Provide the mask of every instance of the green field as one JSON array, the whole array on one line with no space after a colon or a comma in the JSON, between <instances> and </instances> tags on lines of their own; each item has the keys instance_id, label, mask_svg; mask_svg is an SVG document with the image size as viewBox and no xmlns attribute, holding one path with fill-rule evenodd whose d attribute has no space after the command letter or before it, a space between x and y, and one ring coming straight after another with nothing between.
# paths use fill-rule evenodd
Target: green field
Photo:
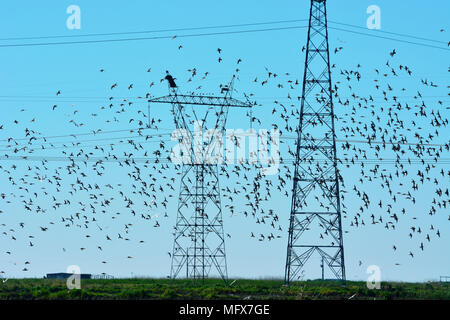
<instances>
[{"instance_id":1,"label":"green field","mask_svg":"<svg viewBox=\"0 0 450 320\"><path fill-rule=\"evenodd\" d=\"M348 281L345 286L335 282L323 281L305 281L293 284L289 287L283 286L283 282L279 280L238 280L231 286L227 286L220 280L212 279L194 283L192 280L149 279L81 280L81 290L67 290L66 280L40 279L10 279L0 285L0 299L139 299L300 299L308 300L325 299L347 299L353 296L353 299L441 299L450 300L450 283L431 282L427 283L410 283L388 282L381 283L381 290L372 290L368 289L365 282L354 282Z\"/></svg>"}]
</instances>

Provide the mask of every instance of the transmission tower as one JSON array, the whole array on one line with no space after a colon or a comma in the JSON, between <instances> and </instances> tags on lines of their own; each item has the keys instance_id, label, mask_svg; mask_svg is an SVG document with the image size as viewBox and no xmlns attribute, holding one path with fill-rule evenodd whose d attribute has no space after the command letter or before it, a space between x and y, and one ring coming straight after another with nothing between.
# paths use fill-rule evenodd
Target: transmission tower
<instances>
[{"instance_id":1,"label":"transmission tower","mask_svg":"<svg viewBox=\"0 0 450 320\"><path fill-rule=\"evenodd\" d=\"M337 167L337 163L333 103L328 38L326 0L311 0L311 4L301 104L296 154L295 171L294 175L285 274L285 283L298 280L303 276L305 265L314 254L320 259L322 268L318 265L317 272L322 271L322 277L345 281L344 253L339 192L339 182L340 178Z\"/></svg>"},{"instance_id":2,"label":"transmission tower","mask_svg":"<svg viewBox=\"0 0 450 320\"><path fill-rule=\"evenodd\" d=\"M209 163L198 159L198 155L211 154L210 149L214 143L222 144L222 141L213 141L216 137L214 133L199 145L194 143L196 133L192 129L193 119L201 123L202 129L209 129L224 134L229 107L242 108L252 108L250 101L242 102L231 97L233 90L234 77L228 85L221 86L222 96L216 96L196 94L185 95L180 93L174 78L167 73L166 79L169 84L169 95L149 100L149 103L166 103L171 104L176 128L184 130L185 134L183 138L190 143L190 162L182 164L181 175L181 181L172 255L171 272L170 278L183 277L197 279L206 279L213 267L217 270L218 274L223 280L227 282L227 268L221 204L218 167L217 163ZM204 117L199 120L193 106L204 107ZM206 128L208 115L214 115L212 128Z\"/></svg>"}]
</instances>

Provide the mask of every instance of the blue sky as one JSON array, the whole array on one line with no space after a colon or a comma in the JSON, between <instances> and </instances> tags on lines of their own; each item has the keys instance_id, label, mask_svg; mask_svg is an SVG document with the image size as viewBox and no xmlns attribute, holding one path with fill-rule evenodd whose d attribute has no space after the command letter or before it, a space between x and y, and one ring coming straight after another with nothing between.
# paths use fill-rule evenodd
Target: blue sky
<instances>
[{"instance_id":1,"label":"blue sky","mask_svg":"<svg viewBox=\"0 0 450 320\"><path fill-rule=\"evenodd\" d=\"M93 130L117 130L130 128L126 115L139 116L137 110L147 111L147 104L137 100L118 123L104 121L115 116L106 110L99 111L99 105L109 105L108 96L135 98L148 92L155 96L167 94L167 87L159 82L167 69L181 81L188 80L188 69L197 68L199 75L209 71L208 82L183 84L188 92L201 84L203 92L217 92L219 84L228 82L239 58L243 60L236 85L238 92L254 92L256 99L262 106L257 113L262 120L262 127L270 127L273 101L285 98L287 92L278 90L275 84L262 88L251 83L255 77L263 79L266 68L293 79L302 79L304 58L301 48L305 44L307 28L187 38L23 47L0 47L1 75L0 107L2 111L0 139L23 138L25 126L48 136L89 132ZM25 213L19 199L5 204L0 215L0 231L8 233L0 235L0 268L9 277L42 277L46 272L62 272L71 264L80 265L82 272L95 273L105 272L117 276L139 275L164 277L169 273L170 261L167 252L172 250L172 228L175 222L176 201L169 203L169 217L160 220L161 228L153 228L154 222L122 217L111 219L121 206L111 207L102 219L103 232L64 227L59 220L69 212L53 210L47 198L42 198L42 207L50 207L47 214ZM308 18L309 1L193 1L45 1L40 3L28 1L3 1L0 5L0 38L31 37L60 35L67 36L97 33L126 32L253 23ZM365 281L367 265L380 265L383 280L426 281L450 273L448 209L431 218L427 214L435 188L430 187L418 194L416 204L404 203L408 216L395 232L387 232L380 224L357 229L349 227L352 214L343 222L347 279ZM402 101L411 101L417 90L421 90L429 103L437 108L437 100L442 100L441 114L448 117L448 51L329 29L330 48L345 47L339 55L331 54L331 62L338 66L332 73L333 81L342 81L338 69L354 69L359 62L366 77L355 88L361 94L379 96L373 89L374 68L383 68L394 47L398 53L392 63L409 65L414 71L414 78L403 76L390 83L398 89L407 88ZM226 239L229 277L284 277L290 199L275 191L268 208L276 208L283 231L279 240L261 242L249 237L250 231L268 234L273 231L239 215L233 217L224 209L225 231L233 237ZM375 1L349 0L344 2L328 0L328 20L365 27L368 16L366 10L369 5L378 5L381 10L381 30L412 35L447 42L450 29L448 22L449 2L438 0L431 6L422 1ZM431 224L440 229L441 239L434 237L424 252L419 252L417 241L408 239L408 229L419 222L411 220L414 215L427 230ZM112 244L105 244L102 252L96 250L97 244L104 242L104 231L109 228L114 236L123 229L123 223L133 223L131 239L145 239L145 245L116 241ZM88 177L89 181L115 184L127 181L126 173L113 165L106 165L104 177ZM66 26L66 8L73 3L81 7L81 30L68 30ZM152 106L152 112L162 119L161 128L165 134L175 127L166 106ZM243 111L232 111L226 127L247 129L249 125ZM377 200L386 196L378 183L366 183L361 187ZM360 169L342 170L349 192ZM69 39L55 39L0 41L4 44L65 41ZM16 192L3 173L0 182L2 193ZM436 89L426 89L420 86L420 79L431 79L441 86ZM350 196L346 203L348 213L357 211L361 205ZM36 156L61 156L61 148L53 151L35 151ZM16 175L25 174L29 163L21 161ZM31 234L36 236L36 246L30 249L26 237ZM142 35L122 35L96 38L103 39L138 37ZM266 28L270 26L219 29L223 31ZM307 22L282 23L280 26L304 26ZM223 64L217 63L217 47L222 49ZM39 226L49 225L50 221L56 222L45 233L40 231ZM30 271L22 272L24 261L31 261ZM82 128L74 127L69 119L84 123ZM448 135L438 137L439 143L448 143ZM64 168L67 163L52 163L48 166ZM14 163L2 160L0 165L10 168ZM336 104L336 113L343 115L346 111ZM443 190L449 186L448 180L441 180ZM394 253L391 248L394 242L401 251ZM416 253L414 260L407 255L411 249ZM119 87L112 93L110 86L117 82ZM22 231L18 224L24 220L27 226ZM164 32L156 34L174 36L176 32ZM405 112L405 123L414 119ZM437 175L441 167L448 170L444 162L433 174ZM361 32L370 31L332 25ZM168 174L177 178L174 170L170 169ZM15 232L19 241L10 240ZM73 116L73 109L79 110L79 115ZM155 82L155 86L149 89L149 82ZM130 135L126 132L113 137ZM133 90L126 89L133 82ZM79 247L88 248L80 253ZM441 156L448 159L448 152ZM61 96L54 95L60 89Z\"/></svg>"}]
</instances>

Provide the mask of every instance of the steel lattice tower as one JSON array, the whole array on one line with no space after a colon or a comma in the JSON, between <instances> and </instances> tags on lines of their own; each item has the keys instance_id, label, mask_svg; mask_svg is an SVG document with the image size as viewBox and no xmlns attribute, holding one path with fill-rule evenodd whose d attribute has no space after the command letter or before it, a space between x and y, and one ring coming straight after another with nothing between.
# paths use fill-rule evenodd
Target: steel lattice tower
<instances>
[{"instance_id":1,"label":"steel lattice tower","mask_svg":"<svg viewBox=\"0 0 450 320\"><path fill-rule=\"evenodd\" d=\"M329 279L345 280L344 252L342 230L339 191L339 182L340 178L337 167L333 101L329 53L326 4L326 0L311 0L311 4L303 84L294 176L285 273L285 282L288 283L299 279L305 265L314 253L321 259L322 275Z\"/></svg>"},{"instance_id":2,"label":"steel lattice tower","mask_svg":"<svg viewBox=\"0 0 450 320\"><path fill-rule=\"evenodd\" d=\"M242 102L231 97L233 89L234 76L230 84L222 87L222 97L195 94L189 95L180 94L178 88L169 74L170 95L149 100L149 103L171 103L176 129L183 129L189 137L183 137L191 141L191 162L182 164L179 198L172 256L171 271L171 278L183 277L197 279L203 279L207 278L213 266L217 270L218 274L223 280L227 281L227 268L220 193L218 165L213 163L199 162L196 156L206 154L213 143L214 136L200 146L194 144L194 133L191 127L194 118L198 119L193 106L202 106L208 110L201 122L203 129L207 129L206 124L207 115L212 109L215 116L212 129L217 132L224 133L229 107L251 108L252 104L248 102Z\"/></svg>"}]
</instances>

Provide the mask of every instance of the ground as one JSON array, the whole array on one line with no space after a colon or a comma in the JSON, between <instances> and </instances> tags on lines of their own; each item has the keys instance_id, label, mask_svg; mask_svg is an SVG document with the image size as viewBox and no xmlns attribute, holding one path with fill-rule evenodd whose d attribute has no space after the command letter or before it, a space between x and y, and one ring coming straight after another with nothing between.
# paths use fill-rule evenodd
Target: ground
<instances>
[{"instance_id":1,"label":"ground","mask_svg":"<svg viewBox=\"0 0 450 320\"><path fill-rule=\"evenodd\" d=\"M380 290L368 290L366 283L349 281L344 285L331 281L305 281L292 284L288 287L284 286L282 280L250 280L238 279L231 286L227 285L221 280L216 279L194 282L190 280L148 279L133 279L81 280L81 289L67 290L66 280L42 279L10 279L0 284L0 299L264 299L302 299L306 300L329 299L411 299L439 299L450 300L450 283L429 282L425 283L382 282Z\"/></svg>"}]
</instances>

